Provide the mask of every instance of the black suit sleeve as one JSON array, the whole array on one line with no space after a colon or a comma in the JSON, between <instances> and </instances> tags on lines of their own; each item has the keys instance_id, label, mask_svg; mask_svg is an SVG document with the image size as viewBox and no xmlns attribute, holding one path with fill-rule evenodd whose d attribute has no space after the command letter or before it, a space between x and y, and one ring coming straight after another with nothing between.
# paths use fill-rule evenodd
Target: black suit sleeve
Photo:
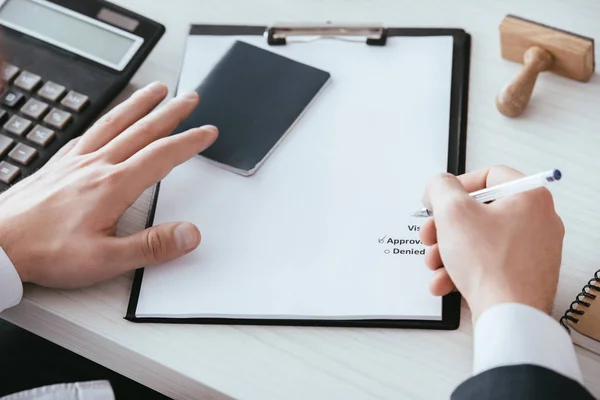
<instances>
[{"instance_id":1,"label":"black suit sleeve","mask_svg":"<svg viewBox=\"0 0 600 400\"><path fill-rule=\"evenodd\" d=\"M532 365L515 365L495 368L481 373L462 383L453 393L451 397L452 400L503 400L507 399L514 400L594 400L593 396L578 382L548 369Z\"/></svg>"}]
</instances>

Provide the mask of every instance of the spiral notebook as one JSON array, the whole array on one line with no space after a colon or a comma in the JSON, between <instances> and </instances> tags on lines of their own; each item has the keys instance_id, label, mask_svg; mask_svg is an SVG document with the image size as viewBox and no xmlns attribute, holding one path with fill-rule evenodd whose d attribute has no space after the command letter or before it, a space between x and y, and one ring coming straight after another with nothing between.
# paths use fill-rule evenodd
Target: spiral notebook
<instances>
[{"instance_id":1,"label":"spiral notebook","mask_svg":"<svg viewBox=\"0 0 600 400\"><path fill-rule=\"evenodd\" d=\"M593 277L582 289L559 322L570 332L574 343L595 353L600 354L600 270L598 270Z\"/></svg>"}]
</instances>

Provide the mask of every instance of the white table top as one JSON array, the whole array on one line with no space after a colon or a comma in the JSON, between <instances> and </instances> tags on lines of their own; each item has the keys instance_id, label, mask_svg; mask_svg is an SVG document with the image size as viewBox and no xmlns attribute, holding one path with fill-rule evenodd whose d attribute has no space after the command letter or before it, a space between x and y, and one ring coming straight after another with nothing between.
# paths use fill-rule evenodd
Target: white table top
<instances>
[{"instance_id":1,"label":"white table top","mask_svg":"<svg viewBox=\"0 0 600 400\"><path fill-rule=\"evenodd\" d=\"M470 375L472 327L468 310L464 307L460 330L450 332L407 330L138 324L124 321L133 274L85 290L55 291L27 285L22 304L1 314L4 318L31 331L176 399L224 398L269 399L446 399L457 384ZM162 80L174 91L189 23L268 25L273 22L380 22L390 26L460 27L468 31L473 39L467 153L467 171L502 162L528 174L555 167L562 169L566 179L554 188L556 206L567 227L561 278L553 316L558 319L596 269L600 268L600 213L595 210L600 198L600 180L595 177L600 168L600 77L596 74L587 85L549 74L540 77L530 106L521 119L508 120L495 110L494 97L505 82L517 73L519 66L499 58L498 24L508 12L600 40L600 4L595 0L507 0L503 1L459 0L430 0L417 2L406 0L219 0L117 0L119 4L163 23L168 31L118 101L122 101L134 89L155 80ZM600 357L578 347L577 351L587 386L596 396L600 396ZM120 224L124 233L142 229L149 203L148 193L133 206Z\"/></svg>"}]
</instances>

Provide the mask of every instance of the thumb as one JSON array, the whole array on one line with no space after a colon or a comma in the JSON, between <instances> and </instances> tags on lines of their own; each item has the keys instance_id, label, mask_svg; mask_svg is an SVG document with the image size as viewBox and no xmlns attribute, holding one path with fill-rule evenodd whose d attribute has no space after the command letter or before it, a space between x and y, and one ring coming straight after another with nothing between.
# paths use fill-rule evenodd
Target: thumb
<instances>
[{"instance_id":1,"label":"thumb","mask_svg":"<svg viewBox=\"0 0 600 400\"><path fill-rule=\"evenodd\" d=\"M452 210L456 207L466 206L475 200L470 197L461 183L453 174L445 173L437 176L431 179L428 184L423 199L423 204L436 215L440 216Z\"/></svg>"},{"instance_id":2,"label":"thumb","mask_svg":"<svg viewBox=\"0 0 600 400\"><path fill-rule=\"evenodd\" d=\"M148 228L131 236L114 238L113 245L111 250L116 260L115 264L124 270L128 270L135 269L162 262L168 261L184 255L194 250L199 245L201 237L200 233L197 227L190 223L166 223Z\"/></svg>"}]
</instances>

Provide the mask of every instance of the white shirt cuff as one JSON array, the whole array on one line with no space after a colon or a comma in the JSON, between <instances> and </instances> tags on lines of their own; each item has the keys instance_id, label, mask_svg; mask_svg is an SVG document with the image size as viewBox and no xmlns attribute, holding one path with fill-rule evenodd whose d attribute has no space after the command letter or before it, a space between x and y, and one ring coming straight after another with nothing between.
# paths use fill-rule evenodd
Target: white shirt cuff
<instances>
[{"instance_id":1,"label":"white shirt cuff","mask_svg":"<svg viewBox=\"0 0 600 400\"><path fill-rule=\"evenodd\" d=\"M474 354L473 373L477 374L496 367L514 365L531 364L547 368L583 384L582 376L574 348L570 336L552 317L532 307L515 303L507 303L492 307L484 312L477 320L474 331Z\"/></svg>"},{"instance_id":2,"label":"white shirt cuff","mask_svg":"<svg viewBox=\"0 0 600 400\"><path fill-rule=\"evenodd\" d=\"M4 251L0 247L0 312L16 305L21 301L23 293L23 285L17 272L12 263Z\"/></svg>"}]
</instances>

